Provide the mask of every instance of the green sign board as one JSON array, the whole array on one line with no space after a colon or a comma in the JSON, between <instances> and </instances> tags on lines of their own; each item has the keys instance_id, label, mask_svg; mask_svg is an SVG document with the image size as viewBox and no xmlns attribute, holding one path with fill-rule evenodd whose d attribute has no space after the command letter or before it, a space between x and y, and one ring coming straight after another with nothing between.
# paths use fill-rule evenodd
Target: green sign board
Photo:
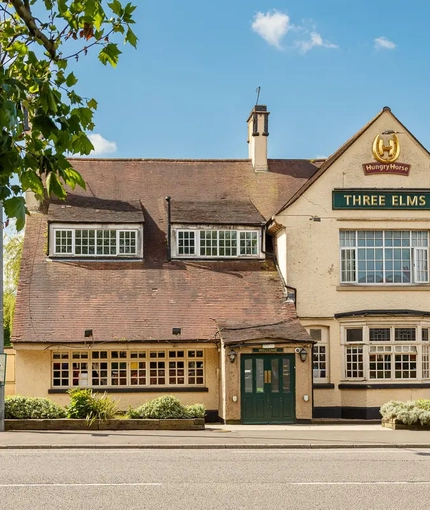
<instances>
[{"instance_id":1,"label":"green sign board","mask_svg":"<svg viewBox=\"0 0 430 510\"><path fill-rule=\"evenodd\" d=\"M7 355L4 353L0 353L0 385L4 385L5 384L6 372L6 361Z\"/></svg>"},{"instance_id":2,"label":"green sign board","mask_svg":"<svg viewBox=\"0 0 430 510\"><path fill-rule=\"evenodd\" d=\"M388 189L390 190L364 189L335 189L333 192L333 209L367 209L372 210L379 209L402 210L430 210L430 191L427 189L413 189L409 190L405 189L398 190Z\"/></svg>"}]
</instances>

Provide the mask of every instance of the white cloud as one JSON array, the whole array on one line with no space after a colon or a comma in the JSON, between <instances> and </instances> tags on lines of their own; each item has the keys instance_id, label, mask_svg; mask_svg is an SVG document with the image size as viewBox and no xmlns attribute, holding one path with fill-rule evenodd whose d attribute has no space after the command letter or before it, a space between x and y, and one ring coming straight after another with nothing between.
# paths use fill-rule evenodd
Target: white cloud
<instances>
[{"instance_id":1,"label":"white cloud","mask_svg":"<svg viewBox=\"0 0 430 510\"><path fill-rule=\"evenodd\" d=\"M88 135L88 137L93 145L94 149L90 154L90 156L98 156L104 154L111 154L116 152L117 148L115 141L109 141L103 138L100 134L93 133Z\"/></svg>"},{"instance_id":2,"label":"white cloud","mask_svg":"<svg viewBox=\"0 0 430 510\"><path fill-rule=\"evenodd\" d=\"M309 52L312 48L317 47L334 48L338 48L338 46L334 44L324 41L319 33L315 32L310 32L310 39L306 41L296 41L295 43L298 48L304 53Z\"/></svg>"},{"instance_id":3,"label":"white cloud","mask_svg":"<svg viewBox=\"0 0 430 510\"><path fill-rule=\"evenodd\" d=\"M276 10L266 13L258 12L254 17L252 25L252 30L262 37L267 43L281 49L281 41L287 33L292 27L290 23L290 19L288 15Z\"/></svg>"},{"instance_id":4,"label":"white cloud","mask_svg":"<svg viewBox=\"0 0 430 510\"><path fill-rule=\"evenodd\" d=\"M377 49L385 49L392 50L396 48L396 44L385 37L381 36L382 37L376 38L374 40L376 50Z\"/></svg>"}]
</instances>

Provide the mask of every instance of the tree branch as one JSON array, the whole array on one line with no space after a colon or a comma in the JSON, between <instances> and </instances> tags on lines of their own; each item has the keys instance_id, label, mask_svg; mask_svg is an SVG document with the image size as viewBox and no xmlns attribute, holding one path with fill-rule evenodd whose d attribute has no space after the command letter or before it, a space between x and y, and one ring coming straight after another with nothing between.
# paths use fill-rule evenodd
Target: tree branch
<instances>
[{"instance_id":1,"label":"tree branch","mask_svg":"<svg viewBox=\"0 0 430 510\"><path fill-rule=\"evenodd\" d=\"M20 18L24 21L30 32L36 39L40 40L50 56L54 60L57 58L56 49L54 42L46 37L46 36L38 27L29 7L29 3L24 1L24 3L20 0L10 0L11 5L12 4Z\"/></svg>"}]
</instances>

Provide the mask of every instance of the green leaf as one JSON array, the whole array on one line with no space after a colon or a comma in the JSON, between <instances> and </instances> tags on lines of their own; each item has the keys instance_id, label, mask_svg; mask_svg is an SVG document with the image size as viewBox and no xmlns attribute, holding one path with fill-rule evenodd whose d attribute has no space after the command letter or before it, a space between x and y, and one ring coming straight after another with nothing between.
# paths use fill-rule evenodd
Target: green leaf
<instances>
[{"instance_id":1,"label":"green leaf","mask_svg":"<svg viewBox=\"0 0 430 510\"><path fill-rule=\"evenodd\" d=\"M70 167L65 170L66 178L66 183L73 189L75 189L75 186L78 185L84 189L86 188L86 184L84 180L80 174L74 169Z\"/></svg>"},{"instance_id":2,"label":"green leaf","mask_svg":"<svg viewBox=\"0 0 430 510\"><path fill-rule=\"evenodd\" d=\"M72 72L67 76L66 80L66 84L69 88L70 87L74 86L77 82L78 81L75 76L73 72Z\"/></svg>"},{"instance_id":3,"label":"green leaf","mask_svg":"<svg viewBox=\"0 0 430 510\"><path fill-rule=\"evenodd\" d=\"M87 103L87 107L92 109L95 110L97 109L98 105L97 101L94 99L90 99Z\"/></svg>"},{"instance_id":4,"label":"green leaf","mask_svg":"<svg viewBox=\"0 0 430 510\"><path fill-rule=\"evenodd\" d=\"M25 201L24 197L15 197L4 200L3 204L6 215L10 218L17 218L16 227L18 231L23 229L25 225L25 216L27 212Z\"/></svg>"},{"instance_id":5,"label":"green leaf","mask_svg":"<svg viewBox=\"0 0 430 510\"><path fill-rule=\"evenodd\" d=\"M127 33L125 39L126 42L128 42L135 48L137 47L137 43L138 39L134 33L131 29L132 28L128 28Z\"/></svg>"},{"instance_id":6,"label":"green leaf","mask_svg":"<svg viewBox=\"0 0 430 510\"><path fill-rule=\"evenodd\" d=\"M108 43L99 53L99 60L105 65L109 63L114 67L116 67L118 60L119 56L121 53L116 44L112 43Z\"/></svg>"},{"instance_id":7,"label":"green leaf","mask_svg":"<svg viewBox=\"0 0 430 510\"><path fill-rule=\"evenodd\" d=\"M46 181L46 185L47 191L49 197L53 194L59 198L61 199L65 199L67 195L67 194L59 180L57 175L53 172L50 172L47 177Z\"/></svg>"},{"instance_id":8,"label":"green leaf","mask_svg":"<svg viewBox=\"0 0 430 510\"><path fill-rule=\"evenodd\" d=\"M22 190L25 191L29 189L39 194L43 194L44 187L41 179L34 170L30 170L25 172L21 175L21 180Z\"/></svg>"}]
</instances>

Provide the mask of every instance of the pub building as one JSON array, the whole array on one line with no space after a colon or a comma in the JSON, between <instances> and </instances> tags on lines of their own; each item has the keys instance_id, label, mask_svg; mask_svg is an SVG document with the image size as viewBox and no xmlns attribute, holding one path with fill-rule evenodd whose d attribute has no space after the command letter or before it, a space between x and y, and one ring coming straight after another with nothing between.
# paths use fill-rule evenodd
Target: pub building
<instances>
[{"instance_id":1,"label":"pub building","mask_svg":"<svg viewBox=\"0 0 430 510\"><path fill-rule=\"evenodd\" d=\"M67 405L69 388L86 387L112 395L126 411L162 394L176 395L184 404L203 403L207 410L206 421L252 423L301 423L317 418L378 419L380 405L390 400L407 400L430 397L430 288L429 279L430 153L386 107L337 151L325 160L267 159L268 111L265 105L255 105L248 119L248 158L240 160L76 159L71 161L86 181L86 190L75 188L64 201L53 199L41 205L28 193L27 205L31 213L27 220L12 339L17 394L46 397Z\"/></svg>"},{"instance_id":2,"label":"pub building","mask_svg":"<svg viewBox=\"0 0 430 510\"><path fill-rule=\"evenodd\" d=\"M277 224L276 247L281 271L288 284L297 289L296 309L301 322L315 341L313 359L314 418L378 419L380 405L390 400L410 400L430 397L430 297L429 274L430 179L430 154L386 106L382 111L337 151L324 161L319 169L273 218L273 225Z\"/></svg>"}]
</instances>

